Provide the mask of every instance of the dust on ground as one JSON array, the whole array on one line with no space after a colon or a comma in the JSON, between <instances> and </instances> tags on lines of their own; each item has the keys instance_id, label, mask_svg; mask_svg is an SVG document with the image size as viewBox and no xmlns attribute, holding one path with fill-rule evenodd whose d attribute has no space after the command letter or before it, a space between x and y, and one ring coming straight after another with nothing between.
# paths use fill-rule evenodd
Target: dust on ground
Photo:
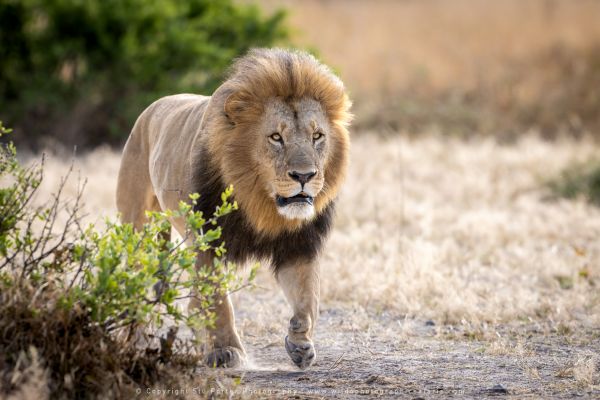
<instances>
[{"instance_id":1,"label":"dust on ground","mask_svg":"<svg viewBox=\"0 0 600 400\"><path fill-rule=\"evenodd\" d=\"M249 365L242 369L225 372L228 376L241 379L233 393L262 398L364 398L369 397L392 398L486 398L490 397L535 398L599 398L600 388L597 384L597 356L600 352L600 331L591 329L575 332L557 330L551 323L524 322L475 328L467 324L439 325L434 320L408 319L404 316L384 311L377 313L367 311L359 305L324 304L321 309L315 340L317 360L313 366L303 372L292 364L284 348L283 340L290 312L285 300L275 287L240 294L237 299L238 323L249 357ZM493 337L486 337L488 329L494 329Z\"/></svg>"}]
</instances>

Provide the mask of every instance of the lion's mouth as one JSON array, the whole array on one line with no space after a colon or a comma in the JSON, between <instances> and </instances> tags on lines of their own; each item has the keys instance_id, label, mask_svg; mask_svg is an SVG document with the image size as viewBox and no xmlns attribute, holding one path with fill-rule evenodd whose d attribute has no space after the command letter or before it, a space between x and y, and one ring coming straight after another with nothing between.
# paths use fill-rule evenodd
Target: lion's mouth
<instances>
[{"instance_id":1,"label":"lion's mouth","mask_svg":"<svg viewBox=\"0 0 600 400\"><path fill-rule=\"evenodd\" d=\"M283 207L293 203L304 203L309 205L313 205L314 198L303 192L291 197L285 197L278 195L276 197L276 202L279 207Z\"/></svg>"}]
</instances>

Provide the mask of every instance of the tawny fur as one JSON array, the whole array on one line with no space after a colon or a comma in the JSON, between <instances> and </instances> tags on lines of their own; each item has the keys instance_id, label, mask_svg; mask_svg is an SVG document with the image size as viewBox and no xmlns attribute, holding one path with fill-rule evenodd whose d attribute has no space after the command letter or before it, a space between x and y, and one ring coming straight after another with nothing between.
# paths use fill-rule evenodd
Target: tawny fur
<instances>
[{"instance_id":1,"label":"tawny fur","mask_svg":"<svg viewBox=\"0 0 600 400\"><path fill-rule=\"evenodd\" d=\"M186 94L165 97L152 104L138 118L124 149L117 187L117 205L124 221L133 223L138 230L146 221L145 210L177 209L179 200L187 201L190 194L199 191L208 214L224 185L234 185L234 198L241 208L234 217L227 217L224 223L224 237L234 261L244 262L246 256L271 257L279 281L294 310L285 346L294 362L303 369L314 361L315 353L311 338L318 312L319 270L316 257L329 228L335 198L344 179L348 163L350 104L342 83L330 70L308 54L277 49L261 49L252 51L234 64L229 78L210 97ZM216 327L211 333L214 349L208 360L220 360L223 355L241 357L245 354L234 325L233 309L227 296L218 305ZM276 203L277 196L289 199L301 192L314 197L314 204L294 203L283 208ZM268 141L269 128L276 130L289 141L286 149ZM293 178L293 169L314 171L314 177L308 182L301 184ZM173 220L174 226L181 235L186 234L183 220Z\"/></svg>"}]
</instances>

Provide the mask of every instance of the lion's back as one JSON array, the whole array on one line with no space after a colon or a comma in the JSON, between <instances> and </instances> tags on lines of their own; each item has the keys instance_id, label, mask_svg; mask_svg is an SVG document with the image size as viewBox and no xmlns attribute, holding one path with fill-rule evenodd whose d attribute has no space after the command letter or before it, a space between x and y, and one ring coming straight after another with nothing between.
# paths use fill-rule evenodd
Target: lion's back
<instances>
[{"instance_id":1,"label":"lion's back","mask_svg":"<svg viewBox=\"0 0 600 400\"><path fill-rule=\"evenodd\" d=\"M150 133L154 135L164 134L168 135L174 128L185 129L185 131L192 131L199 125L209 100L209 96L190 94L177 94L160 98L154 102L140 115L139 119L146 119Z\"/></svg>"},{"instance_id":2,"label":"lion's back","mask_svg":"<svg viewBox=\"0 0 600 400\"><path fill-rule=\"evenodd\" d=\"M191 94L179 94L160 98L147 107L138 118L126 145L124 151L124 159L128 162L122 162L122 168L137 169L147 169L148 173L149 183L162 208L172 208L177 206L178 200L187 198L190 152L195 139L200 133L199 128L210 97ZM173 193L179 193L176 199Z\"/></svg>"}]
</instances>

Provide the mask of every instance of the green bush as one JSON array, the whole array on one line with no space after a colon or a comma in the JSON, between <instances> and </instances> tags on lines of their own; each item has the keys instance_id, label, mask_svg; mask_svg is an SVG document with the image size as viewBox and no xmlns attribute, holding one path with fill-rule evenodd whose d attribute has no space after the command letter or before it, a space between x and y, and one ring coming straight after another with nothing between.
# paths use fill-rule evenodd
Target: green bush
<instances>
[{"instance_id":1,"label":"green bush","mask_svg":"<svg viewBox=\"0 0 600 400\"><path fill-rule=\"evenodd\" d=\"M156 98L170 94L185 92L209 94L217 87L232 59L257 46L269 46L288 37L283 24L284 13L280 11L268 17L263 16L256 6L238 4L231 0L85 0L0 0L0 104L0 117L14 127L18 141L33 145L37 138L30 135L39 131L43 136L51 136L65 144L94 145L108 141L117 143L127 136L137 115Z\"/></svg>"},{"instance_id":2,"label":"green bush","mask_svg":"<svg viewBox=\"0 0 600 400\"><path fill-rule=\"evenodd\" d=\"M600 160L593 160L583 164L575 165L564 170L561 175L549 183L551 190L556 194L563 197L572 199L581 196L594 205L600 206Z\"/></svg>"},{"instance_id":3,"label":"green bush","mask_svg":"<svg viewBox=\"0 0 600 400\"><path fill-rule=\"evenodd\" d=\"M237 205L228 201L232 187L222 194L222 203L210 218L192 210L198 195L191 196L190 203L181 202L178 210L149 213L149 222L138 232L131 225L107 221L104 229L82 226L80 213L83 184L76 199L66 200L61 196L67 177L63 180L55 196L46 206L32 207L31 202L42 180L42 165L23 168L17 160L15 147L10 143L0 148L0 181L9 183L0 190L0 394L14 392L23 381L23 359L39 358L41 367L48 376L50 394L79 398L96 393L111 393L115 396L138 385L151 386L170 374L194 366L202 355L186 351L175 351L176 327L180 324L198 328L210 326L215 320L211 311L215 296L240 288L242 282L234 277L233 266L224 261L225 247L220 240L221 230L217 223L219 218L235 210ZM170 218L183 217L187 225L186 244L164 239L171 229ZM179 301L193 296L202 306L193 314L182 312ZM206 250L214 255L212 265L196 266L196 253ZM148 336L142 341L138 340L141 331L156 336L162 327L170 327L168 335L157 341ZM0 122L0 134L8 132Z\"/></svg>"}]
</instances>

